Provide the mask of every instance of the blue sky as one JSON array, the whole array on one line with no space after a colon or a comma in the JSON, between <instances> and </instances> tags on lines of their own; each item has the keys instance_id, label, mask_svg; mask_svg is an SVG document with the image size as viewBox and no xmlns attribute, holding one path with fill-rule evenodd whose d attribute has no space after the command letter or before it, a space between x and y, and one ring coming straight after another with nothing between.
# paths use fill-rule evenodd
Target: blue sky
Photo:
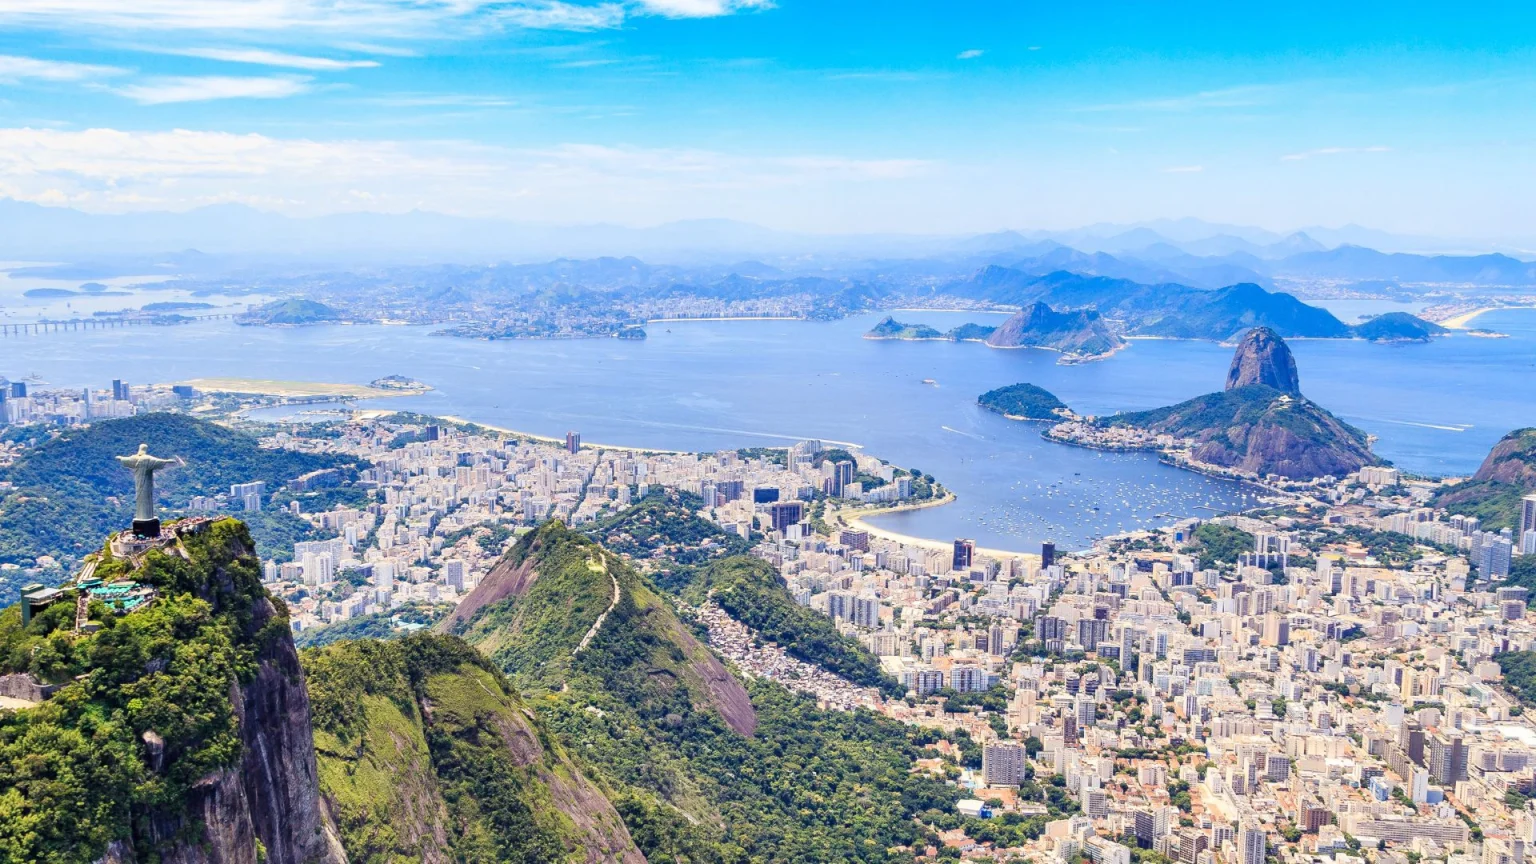
<instances>
[{"instance_id":1,"label":"blue sky","mask_svg":"<svg viewBox=\"0 0 1536 864\"><path fill-rule=\"evenodd\" d=\"M428 210L546 222L654 223L684 218L726 217L802 231L987 231L1189 216L1282 229L1353 222L1400 232L1523 242L1536 237L1536 118L1535 13L1529 4L1225 3L841 2L837 0L512 0L0 0L0 195L102 212L177 209L230 201L298 215L354 210Z\"/></svg>"}]
</instances>

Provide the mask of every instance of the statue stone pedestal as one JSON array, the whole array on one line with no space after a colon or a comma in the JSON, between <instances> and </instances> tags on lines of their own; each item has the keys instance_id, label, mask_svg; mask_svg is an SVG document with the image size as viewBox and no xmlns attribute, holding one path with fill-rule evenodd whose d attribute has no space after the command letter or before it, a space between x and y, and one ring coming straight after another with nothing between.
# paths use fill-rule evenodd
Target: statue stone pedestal
<instances>
[{"instance_id":1,"label":"statue stone pedestal","mask_svg":"<svg viewBox=\"0 0 1536 864\"><path fill-rule=\"evenodd\" d=\"M132 532L135 537L143 539L158 539L161 532L161 521L157 518L151 519L135 519L132 523Z\"/></svg>"}]
</instances>

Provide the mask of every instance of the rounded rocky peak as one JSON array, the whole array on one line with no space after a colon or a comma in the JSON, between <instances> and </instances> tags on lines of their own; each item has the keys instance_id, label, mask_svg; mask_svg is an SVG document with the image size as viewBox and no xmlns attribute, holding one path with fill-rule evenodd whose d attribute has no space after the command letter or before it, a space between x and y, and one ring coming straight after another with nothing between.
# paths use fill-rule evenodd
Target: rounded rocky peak
<instances>
[{"instance_id":1,"label":"rounded rocky peak","mask_svg":"<svg viewBox=\"0 0 1536 864\"><path fill-rule=\"evenodd\" d=\"M1247 333L1236 350L1227 378L1226 389L1230 390L1250 385L1261 384L1283 392L1299 394L1299 378L1294 358L1288 346L1276 332L1267 327L1257 327Z\"/></svg>"}]
</instances>

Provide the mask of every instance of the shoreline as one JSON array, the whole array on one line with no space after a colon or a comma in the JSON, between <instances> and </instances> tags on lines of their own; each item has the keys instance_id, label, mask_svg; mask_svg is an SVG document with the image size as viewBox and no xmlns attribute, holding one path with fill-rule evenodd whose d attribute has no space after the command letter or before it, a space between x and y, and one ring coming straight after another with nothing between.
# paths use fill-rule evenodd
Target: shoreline
<instances>
[{"instance_id":1,"label":"shoreline","mask_svg":"<svg viewBox=\"0 0 1536 864\"><path fill-rule=\"evenodd\" d=\"M477 421L454 415L430 415L453 424L478 427L524 439L564 446L564 439L530 433ZM672 455L690 455L693 451L614 445L583 441L580 447L598 450L608 450L638 453L646 453ZM370 411L357 413L361 415L385 416L393 412L374 409Z\"/></svg>"},{"instance_id":2,"label":"shoreline","mask_svg":"<svg viewBox=\"0 0 1536 864\"><path fill-rule=\"evenodd\" d=\"M664 318L646 319L645 324L723 321L805 321L810 320L803 317L795 316L718 316L713 317Z\"/></svg>"},{"instance_id":3,"label":"shoreline","mask_svg":"<svg viewBox=\"0 0 1536 864\"><path fill-rule=\"evenodd\" d=\"M944 498L888 507L870 507L844 508L826 514L825 518L829 523L866 531L872 535L890 541L937 551L953 551L953 541L943 541L906 534L872 524L865 520L874 517L946 506L958 500L958 496L947 489ZM994 558L1019 558L1034 559L1038 562L1039 554L986 547L977 547L976 553Z\"/></svg>"},{"instance_id":4,"label":"shoreline","mask_svg":"<svg viewBox=\"0 0 1536 864\"><path fill-rule=\"evenodd\" d=\"M367 399L376 398L390 398L421 395L431 391L430 386L419 389L395 389L374 387L370 385L293 381L274 379L253 379L221 377L191 379L172 383L208 392L284 397L322 397Z\"/></svg>"},{"instance_id":5,"label":"shoreline","mask_svg":"<svg viewBox=\"0 0 1536 864\"><path fill-rule=\"evenodd\" d=\"M1503 310L1536 309L1536 306L1524 305L1492 305L1477 308L1437 322L1441 326L1450 330L1468 330L1472 321L1481 316L1488 313Z\"/></svg>"}]
</instances>

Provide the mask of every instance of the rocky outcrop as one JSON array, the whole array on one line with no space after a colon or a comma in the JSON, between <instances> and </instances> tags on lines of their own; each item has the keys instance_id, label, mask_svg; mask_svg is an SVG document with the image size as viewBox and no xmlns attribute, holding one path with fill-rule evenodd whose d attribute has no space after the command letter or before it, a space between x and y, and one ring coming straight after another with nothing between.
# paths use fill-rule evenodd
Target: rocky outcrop
<instances>
[{"instance_id":1,"label":"rocky outcrop","mask_svg":"<svg viewBox=\"0 0 1536 864\"><path fill-rule=\"evenodd\" d=\"M132 575L168 590L155 614L205 620L204 629L179 635L202 652L219 645L237 660L200 653L197 663L207 678L201 692L185 693L204 728L200 735L190 735L170 717L160 715L156 726L133 737L143 763L133 769L178 793L133 803L125 829L96 856L99 862L159 861L163 864L344 864L347 859L335 831L321 809L309 697L285 611L263 589L250 535L239 522L224 520L182 532L164 549L150 552ZM156 656L136 668L108 665L96 670L99 680L121 680L124 687L140 687L148 676L186 686L187 658ZM177 782L191 748L199 748L201 775ZM122 569L123 561L113 559L103 566ZM93 697L111 701L114 694L97 692Z\"/></svg>"},{"instance_id":2,"label":"rocky outcrop","mask_svg":"<svg viewBox=\"0 0 1536 864\"><path fill-rule=\"evenodd\" d=\"M1494 481L1536 490L1536 428L1523 428L1512 432L1503 437L1492 449L1473 477L1473 481Z\"/></svg>"},{"instance_id":3,"label":"rocky outcrop","mask_svg":"<svg viewBox=\"0 0 1536 864\"><path fill-rule=\"evenodd\" d=\"M1370 450L1369 437L1300 394L1295 360L1286 344L1272 329L1260 327L1249 330L1234 354L1224 390L1161 409L1117 415L1097 421L1100 426L1127 426L1178 439L1196 463L1259 477L1273 475L1293 479L1310 479L1332 475L1338 477L1381 462Z\"/></svg>"},{"instance_id":4,"label":"rocky outcrop","mask_svg":"<svg viewBox=\"0 0 1536 864\"><path fill-rule=\"evenodd\" d=\"M1124 344L1123 340L1109 330L1098 312L1086 309L1060 313L1043 302L1035 302L1010 317L985 340L989 346L1003 348L1037 347L1060 351L1066 354L1086 357L1110 354Z\"/></svg>"},{"instance_id":5,"label":"rocky outcrop","mask_svg":"<svg viewBox=\"0 0 1536 864\"><path fill-rule=\"evenodd\" d=\"M1258 417L1223 428L1216 427L1199 434L1196 439L1203 439L1192 455L1200 462L1229 468L1257 476L1275 475L1289 478L1340 477L1380 461L1371 453L1363 435L1304 398L1277 395Z\"/></svg>"},{"instance_id":6,"label":"rocky outcrop","mask_svg":"<svg viewBox=\"0 0 1536 864\"><path fill-rule=\"evenodd\" d=\"M1442 489L1431 502L1433 506L1447 509L1454 513L1477 516L1485 530L1520 529L1518 522L1522 497L1536 491L1536 428L1524 428L1510 432L1495 445L1477 471L1468 481Z\"/></svg>"},{"instance_id":7,"label":"rocky outcrop","mask_svg":"<svg viewBox=\"0 0 1536 864\"><path fill-rule=\"evenodd\" d=\"M1251 385L1262 385L1285 393L1300 394L1299 379L1294 358L1289 348L1280 336L1267 327L1259 327L1249 331L1238 346L1229 369L1226 384L1227 391Z\"/></svg>"},{"instance_id":8,"label":"rocky outcrop","mask_svg":"<svg viewBox=\"0 0 1536 864\"><path fill-rule=\"evenodd\" d=\"M341 864L348 859L321 810L309 697L287 620L264 591L253 599L243 566L255 553L249 546L235 550L235 562L215 570L197 593L220 613L238 614L233 607L250 605L241 637L258 645L254 675L231 687L230 698L239 727L241 750L238 764L206 776L194 786L181 815L152 817L151 844L166 864Z\"/></svg>"}]
</instances>

